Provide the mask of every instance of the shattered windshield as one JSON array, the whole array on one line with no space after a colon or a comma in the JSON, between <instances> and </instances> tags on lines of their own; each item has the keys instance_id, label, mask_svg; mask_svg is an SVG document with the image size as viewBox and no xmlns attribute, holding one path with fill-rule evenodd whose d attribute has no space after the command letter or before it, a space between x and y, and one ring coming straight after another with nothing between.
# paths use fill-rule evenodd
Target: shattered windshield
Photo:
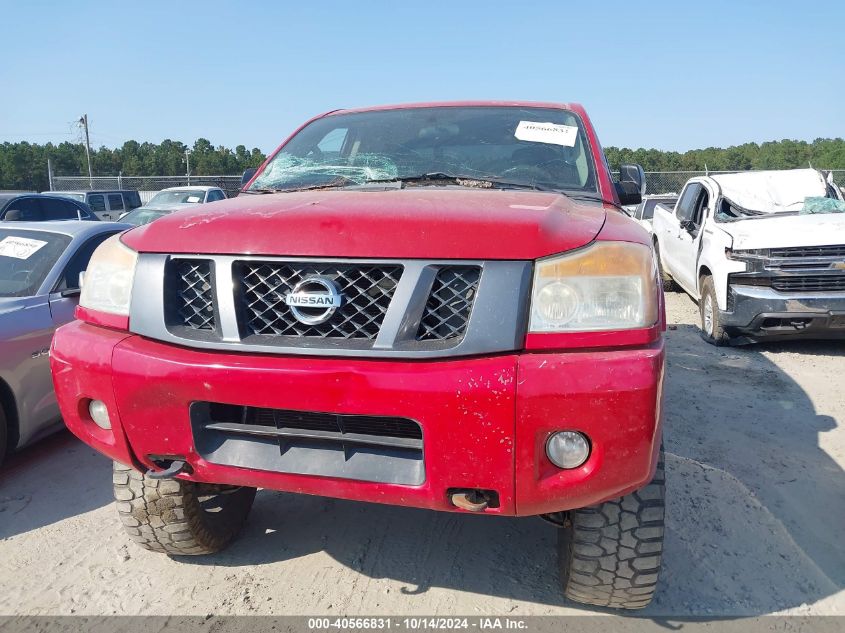
<instances>
[{"instance_id":1,"label":"shattered windshield","mask_svg":"<svg viewBox=\"0 0 845 633\"><path fill-rule=\"evenodd\" d=\"M474 107L437 107L392 109L333 115L318 119L304 128L277 153L250 186L249 191L288 190L326 186L346 186L414 178L431 174L577 192L598 192L588 141L579 118L571 111L549 108L489 106Z\"/></svg>"}]
</instances>

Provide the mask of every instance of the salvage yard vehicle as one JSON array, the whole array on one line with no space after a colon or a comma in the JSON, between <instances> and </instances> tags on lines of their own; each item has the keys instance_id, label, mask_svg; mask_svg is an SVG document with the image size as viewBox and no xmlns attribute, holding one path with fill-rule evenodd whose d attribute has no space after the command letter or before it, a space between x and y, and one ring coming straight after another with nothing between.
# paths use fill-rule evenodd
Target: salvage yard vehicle
<instances>
[{"instance_id":1,"label":"salvage yard vehicle","mask_svg":"<svg viewBox=\"0 0 845 633\"><path fill-rule=\"evenodd\" d=\"M40 221L71 220L99 220L85 203L53 195L29 193L23 194L13 194L0 194L0 221L23 221L27 222Z\"/></svg>"},{"instance_id":2,"label":"salvage yard vehicle","mask_svg":"<svg viewBox=\"0 0 845 633\"><path fill-rule=\"evenodd\" d=\"M49 193L53 195L70 198L87 204L100 220L109 221L117 221L121 216L142 205L140 195L137 190L124 190L90 190L68 191L54 191Z\"/></svg>"},{"instance_id":3,"label":"salvage yard vehicle","mask_svg":"<svg viewBox=\"0 0 845 633\"><path fill-rule=\"evenodd\" d=\"M51 338L56 327L72 320L79 293L79 278L95 249L106 239L127 228L123 225L101 222L68 221L51 223L12 223L0 225L0 464L7 452L23 446L62 426L50 376L48 355Z\"/></svg>"},{"instance_id":4,"label":"salvage yard vehicle","mask_svg":"<svg viewBox=\"0 0 845 633\"><path fill-rule=\"evenodd\" d=\"M180 209L203 203L213 202L226 199L226 193L218 187L202 186L192 187L191 186L166 188L159 192L146 204L120 216L120 221L128 223L136 226L146 224Z\"/></svg>"},{"instance_id":5,"label":"salvage yard vehicle","mask_svg":"<svg viewBox=\"0 0 845 633\"><path fill-rule=\"evenodd\" d=\"M642 168L625 165L626 181L614 183L592 125L580 105L472 102L334 111L308 121L265 162L238 197L202 209L188 208L104 242L89 264L76 321L58 330L51 352L54 381L66 424L82 440L113 459L116 507L129 536L146 549L175 555L212 553L226 546L242 528L258 488L446 511L515 516L541 516L559 528L558 552L563 592L572 600L611 607L642 608L652 601L665 537L661 407L665 322L662 291L648 234L619 209L641 200Z\"/></svg>"},{"instance_id":6,"label":"salvage yard vehicle","mask_svg":"<svg viewBox=\"0 0 845 633\"><path fill-rule=\"evenodd\" d=\"M644 195L642 200L638 205L627 208L629 215L633 218L650 233L652 232L652 222L655 208L659 204L672 208L676 204L678 198L677 194L672 194Z\"/></svg>"},{"instance_id":7,"label":"salvage yard vehicle","mask_svg":"<svg viewBox=\"0 0 845 633\"><path fill-rule=\"evenodd\" d=\"M780 338L845 338L845 205L841 192L816 169L800 169L724 174L693 178L686 184L674 209L658 205L654 215L654 246L658 253L665 288L676 283L699 303L703 339L714 345L747 343Z\"/></svg>"}]
</instances>

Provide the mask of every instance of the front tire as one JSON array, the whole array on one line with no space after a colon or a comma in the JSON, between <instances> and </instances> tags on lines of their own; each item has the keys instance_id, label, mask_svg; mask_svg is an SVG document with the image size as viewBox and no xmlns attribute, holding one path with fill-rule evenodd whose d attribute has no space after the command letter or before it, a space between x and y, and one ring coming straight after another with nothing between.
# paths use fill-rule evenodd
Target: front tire
<instances>
[{"instance_id":1,"label":"front tire","mask_svg":"<svg viewBox=\"0 0 845 633\"><path fill-rule=\"evenodd\" d=\"M155 480L131 467L115 462L113 469L113 485L118 513L128 535L139 545L147 550L175 555L200 555L213 553L222 550L235 538L243 526L253 503L256 492L256 488L218 486L174 479Z\"/></svg>"},{"instance_id":2,"label":"front tire","mask_svg":"<svg viewBox=\"0 0 845 633\"><path fill-rule=\"evenodd\" d=\"M657 584L661 561L664 537L665 480L662 448L653 480L644 488L620 498L594 506L571 511L559 532L558 549L561 579L564 595L575 602L611 608L638 609L646 607L652 600Z\"/></svg>"},{"instance_id":3,"label":"front tire","mask_svg":"<svg viewBox=\"0 0 845 633\"><path fill-rule=\"evenodd\" d=\"M669 274L665 272L661 260L659 246L656 238L653 243L654 250L657 263L659 278L661 281L664 292L668 292L676 290L677 286Z\"/></svg>"},{"instance_id":4,"label":"front tire","mask_svg":"<svg viewBox=\"0 0 845 633\"><path fill-rule=\"evenodd\" d=\"M713 345L720 346L728 344L730 340L729 336L722 326L720 318L714 283L711 276L706 276L701 279L699 286L700 290L699 307L702 337L707 342Z\"/></svg>"},{"instance_id":5,"label":"front tire","mask_svg":"<svg viewBox=\"0 0 845 633\"><path fill-rule=\"evenodd\" d=\"M8 445L8 425L2 403L0 403L0 467L2 467L6 454L9 449Z\"/></svg>"}]
</instances>

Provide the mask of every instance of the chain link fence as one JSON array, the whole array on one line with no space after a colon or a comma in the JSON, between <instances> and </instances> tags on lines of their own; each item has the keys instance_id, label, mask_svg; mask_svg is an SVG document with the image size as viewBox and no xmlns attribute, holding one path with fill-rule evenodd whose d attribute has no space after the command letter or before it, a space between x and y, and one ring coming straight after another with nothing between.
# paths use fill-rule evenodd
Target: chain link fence
<instances>
[{"instance_id":1,"label":"chain link fence","mask_svg":"<svg viewBox=\"0 0 845 633\"><path fill-rule=\"evenodd\" d=\"M219 175L213 176L150 176L143 177L127 176L95 176L89 183L89 178L84 176L53 176L52 181L52 190L56 191L125 189L138 190L144 204L157 192L168 187L193 185L216 186L224 190L230 198L236 196L240 188L241 175ZM679 193L686 181L693 177L723 173L737 173L726 171L666 171L662 172L646 172L647 194ZM845 187L845 170L822 170L831 171L835 183L841 187Z\"/></svg>"},{"instance_id":2,"label":"chain link fence","mask_svg":"<svg viewBox=\"0 0 845 633\"><path fill-rule=\"evenodd\" d=\"M229 198L236 196L240 188L241 176L217 175L213 176L148 176L141 177L131 176L97 176L90 179L86 176L54 176L51 180L51 190L58 191L114 190L120 189L137 190L140 195L142 203L145 204L159 191L166 188L180 186L214 186L223 189Z\"/></svg>"},{"instance_id":3,"label":"chain link fence","mask_svg":"<svg viewBox=\"0 0 845 633\"><path fill-rule=\"evenodd\" d=\"M646 194L657 194L680 193L684 185L690 178L702 176L730 173L740 173L736 170L730 171L700 171L681 171L645 172L646 178ZM825 174L829 172L833 175L833 179L836 184L841 187L845 187L845 170L822 170ZM614 177L619 175L614 171Z\"/></svg>"}]
</instances>

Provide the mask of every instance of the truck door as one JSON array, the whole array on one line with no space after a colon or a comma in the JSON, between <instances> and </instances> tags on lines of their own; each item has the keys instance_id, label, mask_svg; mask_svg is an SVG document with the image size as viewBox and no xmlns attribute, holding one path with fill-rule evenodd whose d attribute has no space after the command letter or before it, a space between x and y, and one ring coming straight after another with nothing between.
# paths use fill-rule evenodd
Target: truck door
<instances>
[{"instance_id":1,"label":"truck door","mask_svg":"<svg viewBox=\"0 0 845 633\"><path fill-rule=\"evenodd\" d=\"M120 193L107 194L108 209L108 213L102 215L101 219L107 219L111 221L117 221L120 216L125 211L125 207L123 197Z\"/></svg>"},{"instance_id":2,"label":"truck door","mask_svg":"<svg viewBox=\"0 0 845 633\"><path fill-rule=\"evenodd\" d=\"M694 212L694 206L703 186L697 182L690 182L683 190L673 213L662 215L666 225L663 231L663 241L661 255L664 266L674 279L683 285L680 275L681 252L685 245L684 230L680 227L691 218Z\"/></svg>"},{"instance_id":3,"label":"truck door","mask_svg":"<svg viewBox=\"0 0 845 633\"><path fill-rule=\"evenodd\" d=\"M109 221L111 218L106 206L105 197L103 194L89 194L87 200L88 204L97 217L101 220Z\"/></svg>"},{"instance_id":4,"label":"truck door","mask_svg":"<svg viewBox=\"0 0 845 633\"><path fill-rule=\"evenodd\" d=\"M692 204L681 212L685 214L683 220L679 220L678 252L674 270L674 277L677 282L695 296L697 296L697 264L701 247L701 242L703 233L702 229L710 203L710 196L706 187L698 183L694 183L697 185L694 197L690 197Z\"/></svg>"}]
</instances>

